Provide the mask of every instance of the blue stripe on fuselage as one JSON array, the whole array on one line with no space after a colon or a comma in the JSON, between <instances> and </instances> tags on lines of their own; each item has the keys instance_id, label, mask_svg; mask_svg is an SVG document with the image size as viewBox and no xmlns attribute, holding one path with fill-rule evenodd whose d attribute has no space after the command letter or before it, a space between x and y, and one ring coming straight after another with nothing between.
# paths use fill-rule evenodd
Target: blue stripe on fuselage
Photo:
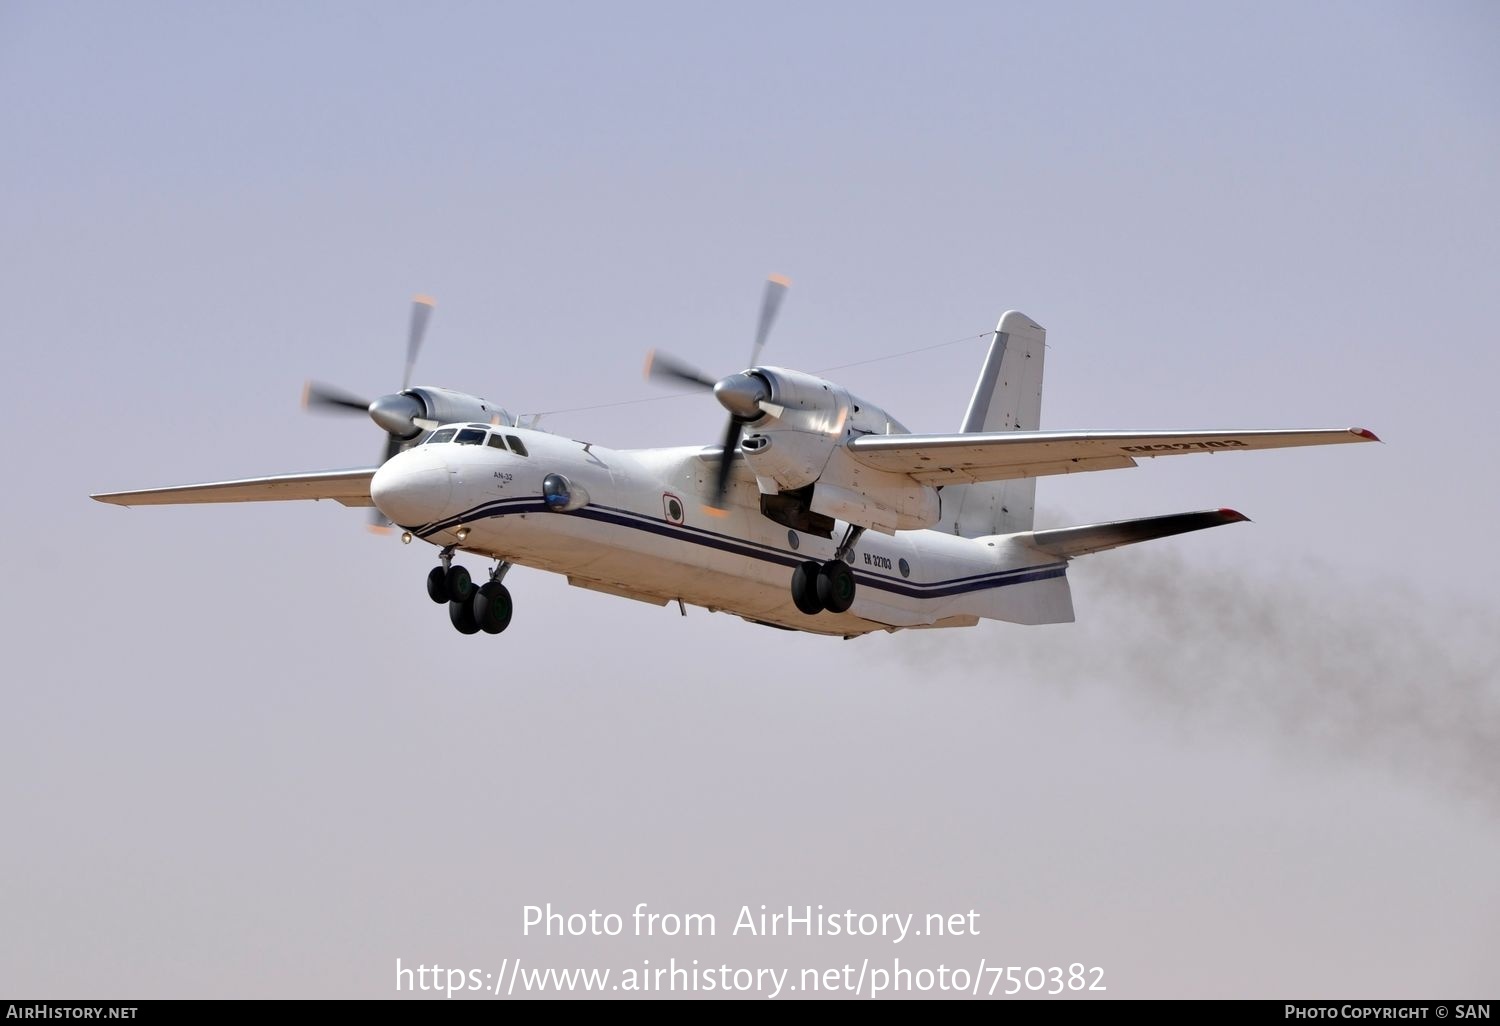
<instances>
[{"instance_id":1,"label":"blue stripe on fuselage","mask_svg":"<svg viewBox=\"0 0 1500 1026\"><path fill-rule=\"evenodd\" d=\"M579 517L642 531L792 568L805 560L797 554L694 527L673 524L641 514L612 507L590 505L563 515ZM913 598L935 598L1065 576L1066 563L1057 563L1020 567L927 583L901 581L854 570L856 581L873 588ZM410 530L424 538L479 520L531 512L552 512L540 498L516 497L482 504L462 514Z\"/></svg>"}]
</instances>

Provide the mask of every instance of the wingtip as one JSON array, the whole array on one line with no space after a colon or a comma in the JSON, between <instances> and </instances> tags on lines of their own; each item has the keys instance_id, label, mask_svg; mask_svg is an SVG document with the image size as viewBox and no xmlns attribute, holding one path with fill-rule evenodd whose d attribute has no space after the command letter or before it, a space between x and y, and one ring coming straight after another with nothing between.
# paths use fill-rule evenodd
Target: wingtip
<instances>
[{"instance_id":1,"label":"wingtip","mask_svg":"<svg viewBox=\"0 0 1500 1026\"><path fill-rule=\"evenodd\" d=\"M652 368L656 359L657 351L653 348L647 352L643 368L643 377L649 381Z\"/></svg>"},{"instance_id":2,"label":"wingtip","mask_svg":"<svg viewBox=\"0 0 1500 1026\"><path fill-rule=\"evenodd\" d=\"M786 276L774 273L768 276L768 282L788 288L790 287L791 283L790 279Z\"/></svg>"},{"instance_id":3,"label":"wingtip","mask_svg":"<svg viewBox=\"0 0 1500 1026\"><path fill-rule=\"evenodd\" d=\"M431 296L424 294L417 294L413 296L413 303L429 307L430 308L435 307L435 300Z\"/></svg>"},{"instance_id":4,"label":"wingtip","mask_svg":"<svg viewBox=\"0 0 1500 1026\"><path fill-rule=\"evenodd\" d=\"M1378 442L1383 441L1370 430L1362 428L1351 428L1350 432L1366 440Z\"/></svg>"},{"instance_id":5,"label":"wingtip","mask_svg":"<svg viewBox=\"0 0 1500 1026\"><path fill-rule=\"evenodd\" d=\"M1238 522L1250 522L1250 518L1244 514L1236 510L1229 508L1222 508L1218 510L1219 515L1223 518L1225 523Z\"/></svg>"}]
</instances>

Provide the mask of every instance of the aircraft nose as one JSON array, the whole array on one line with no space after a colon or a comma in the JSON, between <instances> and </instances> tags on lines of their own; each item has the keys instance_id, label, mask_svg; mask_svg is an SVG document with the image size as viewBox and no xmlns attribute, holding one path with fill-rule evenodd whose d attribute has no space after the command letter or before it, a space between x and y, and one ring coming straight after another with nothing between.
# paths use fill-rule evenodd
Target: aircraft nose
<instances>
[{"instance_id":1,"label":"aircraft nose","mask_svg":"<svg viewBox=\"0 0 1500 1026\"><path fill-rule=\"evenodd\" d=\"M395 456L378 469L371 481L371 497L378 509L396 524L405 527L415 527L438 520L447 514L451 496L451 475L445 461L424 445Z\"/></svg>"}]
</instances>

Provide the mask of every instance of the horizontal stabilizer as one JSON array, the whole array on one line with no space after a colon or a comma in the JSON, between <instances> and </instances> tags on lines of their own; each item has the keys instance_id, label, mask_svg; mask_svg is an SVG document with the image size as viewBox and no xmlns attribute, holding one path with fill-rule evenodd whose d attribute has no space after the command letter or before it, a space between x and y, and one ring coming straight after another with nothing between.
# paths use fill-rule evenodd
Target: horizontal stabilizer
<instances>
[{"instance_id":1,"label":"horizontal stabilizer","mask_svg":"<svg viewBox=\"0 0 1500 1026\"><path fill-rule=\"evenodd\" d=\"M1249 520L1242 513L1228 509L1183 513L1083 526L1032 532L1027 540L1031 546L1056 556L1068 558L1174 535Z\"/></svg>"},{"instance_id":2,"label":"horizontal stabilizer","mask_svg":"<svg viewBox=\"0 0 1500 1026\"><path fill-rule=\"evenodd\" d=\"M332 499L346 506L372 507L370 484L377 467L296 474L288 474L141 490L94 494L92 498L98 501L123 506Z\"/></svg>"}]
</instances>

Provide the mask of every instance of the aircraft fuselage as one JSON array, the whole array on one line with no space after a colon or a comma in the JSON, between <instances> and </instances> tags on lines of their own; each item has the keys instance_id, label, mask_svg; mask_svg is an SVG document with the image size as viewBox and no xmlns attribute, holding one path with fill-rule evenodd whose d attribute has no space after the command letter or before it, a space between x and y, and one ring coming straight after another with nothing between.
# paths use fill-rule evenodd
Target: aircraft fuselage
<instances>
[{"instance_id":1,"label":"aircraft fuselage","mask_svg":"<svg viewBox=\"0 0 1500 1026\"><path fill-rule=\"evenodd\" d=\"M832 559L846 525L837 521L831 539L787 528L760 513L758 489L746 473L735 474L723 511L708 509L718 453L697 447L619 451L538 431L496 426L487 430L512 440L507 447L430 441L393 457L375 474L370 492L378 507L412 536L442 547L565 575L573 585L659 604L679 601L778 627L842 636L910 627L970 626L982 617L1025 623L1056 621L1059 597L1066 603L1065 561L1004 538L964 538L932 531L864 534L846 558L859 586L853 606L845 613L804 614L793 603L787 585L798 563ZM564 478L564 497L554 483L549 498L548 475Z\"/></svg>"}]
</instances>

